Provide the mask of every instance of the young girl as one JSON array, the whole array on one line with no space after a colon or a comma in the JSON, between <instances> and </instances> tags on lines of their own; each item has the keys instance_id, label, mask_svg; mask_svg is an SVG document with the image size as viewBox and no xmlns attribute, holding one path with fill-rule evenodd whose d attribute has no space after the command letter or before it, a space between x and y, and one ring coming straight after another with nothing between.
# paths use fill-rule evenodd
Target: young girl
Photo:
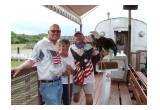
<instances>
[{"instance_id":1,"label":"young girl","mask_svg":"<svg viewBox=\"0 0 160 110\"><path fill-rule=\"evenodd\" d=\"M61 60L64 65L66 65L67 69L66 72L62 73L62 80L63 90L62 99L63 105L69 105L71 101L72 97L72 93L73 83L72 85L73 81L73 77L72 74L74 74L74 71L76 68L74 61L74 57L73 59L72 55L68 54L68 52L70 44L69 40L65 39L61 39L60 41L59 39L58 45L59 49L59 53L61 57ZM68 96L68 87L70 87L70 101L69 103ZM69 76L71 77L68 78L68 76ZM70 83L70 85L67 84ZM68 80L69 79L69 82Z\"/></svg>"}]
</instances>

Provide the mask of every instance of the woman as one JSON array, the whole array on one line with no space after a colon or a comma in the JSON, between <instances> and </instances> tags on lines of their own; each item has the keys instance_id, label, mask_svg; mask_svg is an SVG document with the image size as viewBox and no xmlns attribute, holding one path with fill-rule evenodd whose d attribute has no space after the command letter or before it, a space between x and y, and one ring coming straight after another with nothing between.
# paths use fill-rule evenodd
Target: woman
<instances>
[{"instance_id":1,"label":"woman","mask_svg":"<svg viewBox=\"0 0 160 110\"><path fill-rule=\"evenodd\" d=\"M76 68L74 61L74 57L73 59L72 55L68 54L68 52L70 44L69 40L65 39L61 39L61 41L60 39L58 43L59 51L59 55L60 53L62 63L67 66L68 70L67 68L66 72L62 73L62 80L63 90L62 99L63 105L69 105L71 101L72 97L72 93L73 83L72 85L73 81L73 77L72 74L74 74L74 71ZM68 91L69 93L68 87L70 87L70 102L68 99ZM70 84L71 85L68 85L68 81ZM67 77L70 76L69 78Z\"/></svg>"}]
</instances>

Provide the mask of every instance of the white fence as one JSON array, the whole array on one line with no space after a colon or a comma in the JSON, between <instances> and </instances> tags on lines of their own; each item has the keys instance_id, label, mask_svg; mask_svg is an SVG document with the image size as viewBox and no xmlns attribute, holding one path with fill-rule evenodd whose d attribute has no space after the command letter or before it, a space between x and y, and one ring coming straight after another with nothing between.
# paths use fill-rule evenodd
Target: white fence
<instances>
[{"instance_id":1,"label":"white fence","mask_svg":"<svg viewBox=\"0 0 160 110\"><path fill-rule=\"evenodd\" d=\"M11 54L11 60L23 60L21 61L27 60L29 56L28 55L20 54Z\"/></svg>"}]
</instances>

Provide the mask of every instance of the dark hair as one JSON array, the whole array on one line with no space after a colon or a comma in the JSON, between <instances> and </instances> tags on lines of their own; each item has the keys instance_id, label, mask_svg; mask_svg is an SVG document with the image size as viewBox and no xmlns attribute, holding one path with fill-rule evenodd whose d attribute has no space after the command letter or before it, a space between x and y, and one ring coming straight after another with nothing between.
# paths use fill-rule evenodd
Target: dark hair
<instances>
[{"instance_id":1,"label":"dark hair","mask_svg":"<svg viewBox=\"0 0 160 110\"><path fill-rule=\"evenodd\" d=\"M68 39L60 39L59 42L59 46L62 46L62 44L69 45L70 45L70 43Z\"/></svg>"}]
</instances>

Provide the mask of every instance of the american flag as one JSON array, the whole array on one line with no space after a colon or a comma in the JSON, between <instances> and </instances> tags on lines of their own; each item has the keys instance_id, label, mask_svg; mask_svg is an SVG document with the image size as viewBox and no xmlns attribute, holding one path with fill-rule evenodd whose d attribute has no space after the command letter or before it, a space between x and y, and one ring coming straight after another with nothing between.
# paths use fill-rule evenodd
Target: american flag
<instances>
[{"instance_id":1,"label":"american flag","mask_svg":"<svg viewBox=\"0 0 160 110\"><path fill-rule=\"evenodd\" d=\"M61 64L61 58L59 52L56 52L56 57L53 58L54 65L55 64Z\"/></svg>"},{"instance_id":2,"label":"american flag","mask_svg":"<svg viewBox=\"0 0 160 110\"><path fill-rule=\"evenodd\" d=\"M59 52L57 51L50 50L50 52L52 56L54 64L61 64L61 58Z\"/></svg>"},{"instance_id":3,"label":"american flag","mask_svg":"<svg viewBox=\"0 0 160 110\"><path fill-rule=\"evenodd\" d=\"M44 57L45 56L43 52L41 51L43 50L40 50L39 57L38 56L38 61L41 61Z\"/></svg>"},{"instance_id":4,"label":"american flag","mask_svg":"<svg viewBox=\"0 0 160 110\"><path fill-rule=\"evenodd\" d=\"M77 69L76 67L75 74L73 74L73 79L74 83L79 84L83 84L84 83L84 79L86 78L90 75L91 75L94 70L93 71L93 66L91 60L87 63L85 70L81 69L80 68L79 66L80 62L76 61L75 62Z\"/></svg>"}]
</instances>

